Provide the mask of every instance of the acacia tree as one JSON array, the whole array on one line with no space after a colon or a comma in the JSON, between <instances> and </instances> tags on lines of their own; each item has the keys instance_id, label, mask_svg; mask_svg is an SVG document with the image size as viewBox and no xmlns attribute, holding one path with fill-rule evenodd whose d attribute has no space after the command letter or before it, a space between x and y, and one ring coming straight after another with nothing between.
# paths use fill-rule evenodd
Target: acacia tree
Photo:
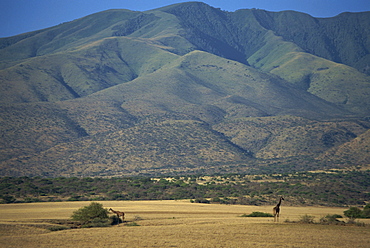
<instances>
[{"instance_id":1,"label":"acacia tree","mask_svg":"<svg viewBox=\"0 0 370 248\"><path fill-rule=\"evenodd\" d=\"M361 218L362 216L362 212L359 208L355 207L350 207L350 209L349 209L345 211L344 210L344 215L349 218L352 219Z\"/></svg>"},{"instance_id":2,"label":"acacia tree","mask_svg":"<svg viewBox=\"0 0 370 248\"><path fill-rule=\"evenodd\" d=\"M109 224L108 210L103 208L103 205L99 203L93 202L88 206L86 206L74 211L71 217L73 220L78 221L82 223L83 227L104 226L110 225Z\"/></svg>"}]
</instances>

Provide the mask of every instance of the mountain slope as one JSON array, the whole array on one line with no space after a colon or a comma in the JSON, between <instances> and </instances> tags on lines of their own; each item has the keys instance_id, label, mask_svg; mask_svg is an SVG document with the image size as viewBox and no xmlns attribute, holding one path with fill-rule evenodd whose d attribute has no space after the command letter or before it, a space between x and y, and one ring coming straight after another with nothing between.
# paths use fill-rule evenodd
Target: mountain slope
<instances>
[{"instance_id":1,"label":"mountain slope","mask_svg":"<svg viewBox=\"0 0 370 248\"><path fill-rule=\"evenodd\" d=\"M0 170L2 175L23 176L31 175L54 176L106 176L169 173L226 172L249 172L270 166L278 171L316 169L323 164L330 167L343 166L343 161L332 159L341 152L351 158L345 162L344 167L366 163L367 159L359 159L367 150L345 148L367 133L370 126L367 117L370 112L370 78L362 69L370 50L366 19L370 13L346 14L326 19L320 19L296 12L282 12L274 13L261 10L240 10L233 12L225 12L202 3L192 2L173 5L144 12L124 10L108 10L50 28L0 40L0 116L2 136L0 144ZM327 31L334 26L333 33Z\"/></svg>"},{"instance_id":2,"label":"mountain slope","mask_svg":"<svg viewBox=\"0 0 370 248\"><path fill-rule=\"evenodd\" d=\"M186 108L190 108L189 114L196 115L191 106L202 105L212 105L222 109L225 113L229 112L223 107L227 103L236 104L257 110L260 114L271 115L286 113L293 113L297 115L320 117L323 112L325 117L344 116L347 112L310 94L298 89L288 87L287 83L279 79L267 75L242 64L218 57L204 52L194 51L149 75L138 78L130 82L108 89L97 95L105 94L111 96L117 92L122 92L125 101L122 107L128 109L127 105L133 105L132 113L137 116L146 115L140 112L139 105L136 101L143 102L148 102L152 105L160 106L165 111L186 113ZM245 111L245 115L254 115ZM142 110L148 111L147 107Z\"/></svg>"},{"instance_id":3,"label":"mountain slope","mask_svg":"<svg viewBox=\"0 0 370 248\"><path fill-rule=\"evenodd\" d=\"M0 141L0 161L13 157L30 155L37 152L50 148L60 143L87 136L87 133L78 124L68 117L67 112L54 104L46 103L33 103L29 104L17 104L1 106L0 128L2 135Z\"/></svg>"},{"instance_id":4,"label":"mountain slope","mask_svg":"<svg viewBox=\"0 0 370 248\"><path fill-rule=\"evenodd\" d=\"M143 125L139 125L123 130L102 135L96 135L69 143L63 143L41 152L31 157L21 157L4 161L0 166L2 173L11 176L35 175L52 176L108 176L134 174L144 174L155 169L166 173L170 173L179 169L185 171L194 168L194 172L203 167L220 166L243 162L250 160L247 152L239 148L231 143L221 135L211 130L203 122L175 120Z\"/></svg>"},{"instance_id":5,"label":"mountain slope","mask_svg":"<svg viewBox=\"0 0 370 248\"><path fill-rule=\"evenodd\" d=\"M287 56L280 60L286 60L277 66L274 66L269 72L277 75L305 90L327 101L334 103L347 109L355 113L366 115L370 112L369 105L369 101L364 99L370 99L370 86L369 88L370 77L363 74L351 67L322 59L306 53L295 53L293 54L287 54ZM303 63L307 66L302 67Z\"/></svg>"},{"instance_id":6,"label":"mountain slope","mask_svg":"<svg viewBox=\"0 0 370 248\"><path fill-rule=\"evenodd\" d=\"M368 128L359 123L347 122L319 122L293 116L276 116L272 117L242 118L232 120L218 124L214 128L218 131L225 134L234 143L245 149L252 151L256 158L268 159L296 157L304 155L311 156L325 152L329 149L348 142L352 142L358 135L362 135Z\"/></svg>"},{"instance_id":7,"label":"mountain slope","mask_svg":"<svg viewBox=\"0 0 370 248\"><path fill-rule=\"evenodd\" d=\"M306 14L290 11L276 12L272 12L253 10L254 15L258 21L264 28L274 31L277 35L282 37L286 40L295 43L305 51L315 55L338 63L342 63L353 67L362 72L370 62L369 58L368 48L370 44L368 38L370 34L369 12L357 13L344 13L332 18L314 18Z\"/></svg>"},{"instance_id":8,"label":"mountain slope","mask_svg":"<svg viewBox=\"0 0 370 248\"><path fill-rule=\"evenodd\" d=\"M366 130L366 132L360 135L354 139L339 146L331 149L318 157L318 159L322 160L326 162L333 162L344 165L348 164L365 165L370 165L370 132Z\"/></svg>"},{"instance_id":9,"label":"mountain slope","mask_svg":"<svg viewBox=\"0 0 370 248\"><path fill-rule=\"evenodd\" d=\"M20 61L20 60L67 50L71 49L82 44L86 44L108 36L104 31L113 25L124 22L141 14L142 13L126 10L110 10L108 11L101 12L53 27L38 31L28 33L13 37L0 39L1 55L1 61L9 62L10 61Z\"/></svg>"},{"instance_id":10,"label":"mountain slope","mask_svg":"<svg viewBox=\"0 0 370 248\"><path fill-rule=\"evenodd\" d=\"M162 50L157 44L150 44L150 41L139 41L126 38L114 37L116 38L108 38L97 41L88 45L76 47L74 51L36 57L11 67L5 69L0 72L1 79L4 90L1 91L1 102L5 103L18 102L57 101L71 99L85 96L106 88L122 83L130 81L136 77L150 73L178 56ZM141 55L135 52L137 50L141 51Z\"/></svg>"}]
</instances>

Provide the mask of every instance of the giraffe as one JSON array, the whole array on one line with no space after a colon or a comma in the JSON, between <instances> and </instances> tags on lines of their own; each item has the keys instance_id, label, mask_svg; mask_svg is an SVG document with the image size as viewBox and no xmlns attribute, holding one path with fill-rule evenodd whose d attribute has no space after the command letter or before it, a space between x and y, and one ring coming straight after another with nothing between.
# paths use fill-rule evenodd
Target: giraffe
<instances>
[{"instance_id":1,"label":"giraffe","mask_svg":"<svg viewBox=\"0 0 370 248\"><path fill-rule=\"evenodd\" d=\"M116 211L111 208L108 210L110 211L117 215L117 216L119 220L121 215L122 217L122 222L124 222L124 217L125 213L120 211Z\"/></svg>"},{"instance_id":2,"label":"giraffe","mask_svg":"<svg viewBox=\"0 0 370 248\"><path fill-rule=\"evenodd\" d=\"M281 201L285 199L282 197L280 197L280 199L278 203L273 209L274 221L278 221L279 219L280 209Z\"/></svg>"}]
</instances>

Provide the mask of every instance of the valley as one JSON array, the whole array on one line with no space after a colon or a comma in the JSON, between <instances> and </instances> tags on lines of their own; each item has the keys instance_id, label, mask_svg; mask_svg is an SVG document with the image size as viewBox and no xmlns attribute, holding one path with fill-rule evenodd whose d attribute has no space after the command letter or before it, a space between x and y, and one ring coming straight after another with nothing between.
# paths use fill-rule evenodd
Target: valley
<instances>
[{"instance_id":1,"label":"valley","mask_svg":"<svg viewBox=\"0 0 370 248\"><path fill-rule=\"evenodd\" d=\"M230 247L251 246L255 247L292 246L339 247L368 247L370 230L368 226L352 226L289 223L285 220L295 221L305 214L314 216L316 220L328 214L342 214L345 208L313 207L290 207L282 205L280 222L273 222L273 218L239 217L243 214L255 211L270 212L273 206L252 206L205 204L197 204L186 201L106 201L101 203L107 208L111 207L126 212L126 222L112 227L98 228L69 229L58 231L49 231L47 228L56 224L51 224L52 220L63 219L68 219L73 211L89 203L86 202L32 203L22 204L12 204L0 205L0 243L2 247L63 247L89 247L93 246L126 247L186 247L190 246L195 247L215 247L226 246ZM133 221L137 224L129 226ZM338 238L345 235L345 239Z\"/></svg>"}]
</instances>

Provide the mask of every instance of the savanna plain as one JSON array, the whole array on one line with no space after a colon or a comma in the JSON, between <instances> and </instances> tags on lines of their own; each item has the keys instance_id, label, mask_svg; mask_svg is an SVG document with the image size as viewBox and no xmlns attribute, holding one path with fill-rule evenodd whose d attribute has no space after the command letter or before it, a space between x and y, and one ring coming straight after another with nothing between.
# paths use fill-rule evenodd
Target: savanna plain
<instances>
[{"instance_id":1,"label":"savanna plain","mask_svg":"<svg viewBox=\"0 0 370 248\"><path fill-rule=\"evenodd\" d=\"M350 225L329 225L292 223L298 220L304 215L314 216L316 220L328 214L336 214L343 215L345 208L281 206L280 222L274 222L273 218L241 217L241 215L257 211L270 213L273 206L254 206L207 204L191 203L187 200L179 201L102 201L103 207L124 211L126 215L124 223L110 227L71 229L56 231L51 231L47 228L54 225L51 220L68 220L75 210L90 204L90 202L61 202L6 204L0 205L0 247L370 247L370 230L368 220L363 220L366 226Z\"/></svg>"}]
</instances>

